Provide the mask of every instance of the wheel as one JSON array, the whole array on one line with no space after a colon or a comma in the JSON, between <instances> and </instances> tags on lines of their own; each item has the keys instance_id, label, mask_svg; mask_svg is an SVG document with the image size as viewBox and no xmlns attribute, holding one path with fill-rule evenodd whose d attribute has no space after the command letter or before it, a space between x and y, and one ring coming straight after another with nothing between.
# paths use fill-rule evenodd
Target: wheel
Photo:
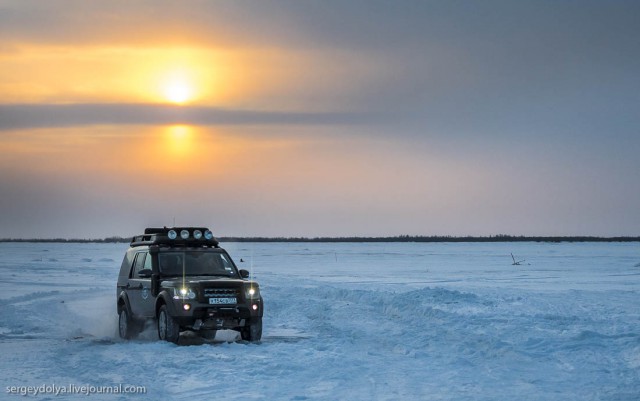
<instances>
[{"instance_id":1,"label":"wheel","mask_svg":"<svg viewBox=\"0 0 640 401\"><path fill-rule=\"evenodd\" d=\"M160 339L166 341L177 343L179 338L180 331L179 330L179 326L173 317L168 314L166 305L162 305L159 311L158 316L158 334Z\"/></svg>"},{"instance_id":2,"label":"wheel","mask_svg":"<svg viewBox=\"0 0 640 401\"><path fill-rule=\"evenodd\" d=\"M260 341L262 334L262 319L263 318L260 317L251 319L248 325L241 329L240 333L243 340L250 341Z\"/></svg>"},{"instance_id":3,"label":"wheel","mask_svg":"<svg viewBox=\"0 0 640 401\"><path fill-rule=\"evenodd\" d=\"M119 315L119 336L124 339L130 339L135 337L139 332L139 326L131 317L125 305L120 308Z\"/></svg>"}]
</instances>

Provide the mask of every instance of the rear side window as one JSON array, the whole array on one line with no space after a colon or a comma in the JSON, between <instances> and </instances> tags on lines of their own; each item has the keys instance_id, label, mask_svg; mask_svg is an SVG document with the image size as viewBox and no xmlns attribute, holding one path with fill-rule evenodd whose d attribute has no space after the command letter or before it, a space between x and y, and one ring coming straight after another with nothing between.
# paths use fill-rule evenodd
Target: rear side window
<instances>
[{"instance_id":1,"label":"rear side window","mask_svg":"<svg viewBox=\"0 0 640 401\"><path fill-rule=\"evenodd\" d=\"M132 251L127 251L123 259L119 275L119 278L124 278L131 277L134 259L135 259L135 255Z\"/></svg>"}]
</instances>

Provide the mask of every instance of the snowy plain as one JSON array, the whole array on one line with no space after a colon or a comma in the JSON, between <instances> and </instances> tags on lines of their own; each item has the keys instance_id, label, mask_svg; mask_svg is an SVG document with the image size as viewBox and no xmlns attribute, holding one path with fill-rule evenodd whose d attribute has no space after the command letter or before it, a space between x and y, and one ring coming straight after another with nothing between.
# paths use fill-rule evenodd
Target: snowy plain
<instances>
[{"instance_id":1,"label":"snowy plain","mask_svg":"<svg viewBox=\"0 0 640 401\"><path fill-rule=\"evenodd\" d=\"M222 243L240 267L252 270L261 287L265 303L264 335L261 343L238 342L234 332L219 332L215 341L202 344L186 336L186 346L159 342L152 327L134 341L121 341L116 335L115 282L126 244L78 244L0 243L0 351L2 355L0 399L23 399L6 391L9 386L74 385L101 386L123 384L145 386L148 393L135 395L93 394L89 399L102 400L148 399L161 400L624 400L640 400L640 243ZM82 399L82 395L41 394L25 398L60 400ZM526 262L513 267L510 253Z\"/></svg>"}]
</instances>

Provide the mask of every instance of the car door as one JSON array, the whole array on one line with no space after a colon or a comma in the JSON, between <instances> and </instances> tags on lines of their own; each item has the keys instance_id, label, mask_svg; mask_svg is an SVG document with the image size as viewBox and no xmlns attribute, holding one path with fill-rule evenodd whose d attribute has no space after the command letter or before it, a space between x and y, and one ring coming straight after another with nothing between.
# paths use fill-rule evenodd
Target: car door
<instances>
[{"instance_id":1,"label":"car door","mask_svg":"<svg viewBox=\"0 0 640 401\"><path fill-rule=\"evenodd\" d=\"M151 279L140 277L139 272L144 269L151 269L152 257L146 252L137 252L129 281L128 293L132 311L135 316L148 318L154 316L155 299L151 293Z\"/></svg>"}]
</instances>

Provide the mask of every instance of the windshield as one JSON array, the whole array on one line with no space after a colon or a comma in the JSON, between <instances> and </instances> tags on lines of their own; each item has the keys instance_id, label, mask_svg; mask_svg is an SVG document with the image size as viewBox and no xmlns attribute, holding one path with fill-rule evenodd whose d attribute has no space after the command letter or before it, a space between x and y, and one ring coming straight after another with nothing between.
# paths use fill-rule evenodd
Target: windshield
<instances>
[{"instance_id":1,"label":"windshield","mask_svg":"<svg viewBox=\"0 0 640 401\"><path fill-rule=\"evenodd\" d=\"M222 253L194 251L186 251L182 252L168 252L159 254L159 268L162 275L169 276L182 276L183 274L189 276L202 276L206 275L217 276L236 277L237 275L232 263L228 256Z\"/></svg>"}]
</instances>

